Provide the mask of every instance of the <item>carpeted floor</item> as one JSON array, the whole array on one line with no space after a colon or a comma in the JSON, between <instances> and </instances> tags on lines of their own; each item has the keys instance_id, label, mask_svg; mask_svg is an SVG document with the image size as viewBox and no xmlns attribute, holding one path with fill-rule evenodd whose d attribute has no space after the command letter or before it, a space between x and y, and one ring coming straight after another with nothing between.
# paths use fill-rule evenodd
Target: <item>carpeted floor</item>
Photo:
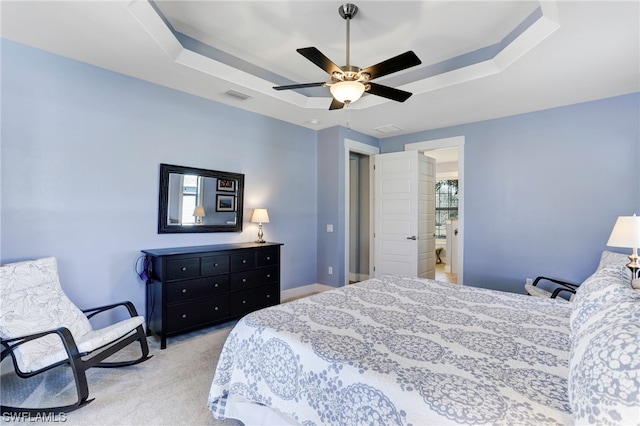
<instances>
[{"instance_id":1,"label":"carpeted floor","mask_svg":"<svg viewBox=\"0 0 640 426\"><path fill-rule=\"evenodd\" d=\"M84 407L55 419L68 425L133 425L137 426L152 425L209 425L240 426L241 422L233 420L216 421L207 407L207 397L220 352L228 334L235 323L229 323L169 339L166 350L159 350L159 340L153 336L148 339L153 358L135 366L111 369L93 368L87 372L90 396L94 401ZM71 403L76 394L69 367L59 367L48 372L27 380L18 378L12 373L2 375L1 387L3 404L13 404L37 406L61 405ZM133 345L113 356L120 359L135 358L140 350ZM2 420L6 423L26 423L24 419L12 418L8 415L3 415ZM51 423L52 418L41 422L26 420L28 424ZM8 359L2 362L3 372L7 366Z\"/></svg>"}]
</instances>

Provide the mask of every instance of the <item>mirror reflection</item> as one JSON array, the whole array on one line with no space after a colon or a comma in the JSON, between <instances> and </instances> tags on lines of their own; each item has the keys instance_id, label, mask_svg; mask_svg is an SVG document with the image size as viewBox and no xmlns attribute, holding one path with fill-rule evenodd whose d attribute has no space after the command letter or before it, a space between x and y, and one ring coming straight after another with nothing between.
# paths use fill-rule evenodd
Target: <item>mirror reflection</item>
<instances>
[{"instance_id":1,"label":"mirror reflection","mask_svg":"<svg viewBox=\"0 0 640 426\"><path fill-rule=\"evenodd\" d=\"M211 232L242 231L242 199L244 178L242 174L161 164L160 183L159 233L194 232Z\"/></svg>"}]
</instances>

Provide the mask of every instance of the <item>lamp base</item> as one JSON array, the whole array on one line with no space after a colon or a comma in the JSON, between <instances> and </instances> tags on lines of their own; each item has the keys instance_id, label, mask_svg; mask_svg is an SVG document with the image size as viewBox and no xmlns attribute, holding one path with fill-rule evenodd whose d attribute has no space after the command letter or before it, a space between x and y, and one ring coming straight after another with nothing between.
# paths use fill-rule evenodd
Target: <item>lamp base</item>
<instances>
[{"instance_id":1,"label":"lamp base","mask_svg":"<svg viewBox=\"0 0 640 426\"><path fill-rule=\"evenodd\" d=\"M636 250L634 249L633 253L628 257L630 261L626 266L630 269L631 273L631 282L632 288L636 289L640 289L640 265L638 262L639 257L636 253Z\"/></svg>"},{"instance_id":2,"label":"lamp base","mask_svg":"<svg viewBox=\"0 0 640 426\"><path fill-rule=\"evenodd\" d=\"M263 238L263 234L262 223L259 223L258 238L259 239L254 242L259 243L266 243L266 242Z\"/></svg>"}]
</instances>

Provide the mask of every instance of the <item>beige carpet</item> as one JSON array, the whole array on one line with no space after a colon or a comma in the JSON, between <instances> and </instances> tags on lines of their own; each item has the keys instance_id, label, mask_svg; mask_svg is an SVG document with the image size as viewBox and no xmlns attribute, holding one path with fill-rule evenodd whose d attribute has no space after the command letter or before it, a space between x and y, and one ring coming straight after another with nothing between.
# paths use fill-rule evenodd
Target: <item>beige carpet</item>
<instances>
[{"instance_id":1,"label":"beige carpet","mask_svg":"<svg viewBox=\"0 0 640 426\"><path fill-rule=\"evenodd\" d=\"M87 373L90 396L94 401L84 407L63 416L64 425L214 425L237 426L243 423L234 420L216 421L207 407L208 393L221 349L234 323L231 323L170 338L166 349L159 350L159 340L153 336L148 339L153 358L135 366L112 369L93 368ZM27 380L18 378L12 373L3 375L1 384L3 404L16 404L38 406L42 404L60 405L74 402L75 391L69 367L59 367L48 372ZM140 350L132 345L114 356L120 359L135 358ZM25 424L25 420L11 419L5 414L3 422ZM1 363L4 371L10 361L6 360ZM31 420L28 424L40 424Z\"/></svg>"}]
</instances>

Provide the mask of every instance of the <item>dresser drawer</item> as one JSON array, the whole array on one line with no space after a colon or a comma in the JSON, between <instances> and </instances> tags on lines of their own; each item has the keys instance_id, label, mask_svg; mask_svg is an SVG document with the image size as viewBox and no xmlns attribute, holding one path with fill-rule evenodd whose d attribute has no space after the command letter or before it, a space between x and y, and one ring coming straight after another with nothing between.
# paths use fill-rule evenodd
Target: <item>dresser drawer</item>
<instances>
[{"instance_id":1,"label":"dresser drawer","mask_svg":"<svg viewBox=\"0 0 640 426\"><path fill-rule=\"evenodd\" d=\"M239 272L231 274L230 285L230 291L237 291L262 286L268 284L275 283L279 281L278 267L272 267L268 268L264 268L252 270L251 271Z\"/></svg>"},{"instance_id":2,"label":"dresser drawer","mask_svg":"<svg viewBox=\"0 0 640 426\"><path fill-rule=\"evenodd\" d=\"M279 263L279 248L266 248L264 249L260 249L256 251L256 255L257 267L262 267L278 265Z\"/></svg>"},{"instance_id":3,"label":"dresser drawer","mask_svg":"<svg viewBox=\"0 0 640 426\"><path fill-rule=\"evenodd\" d=\"M239 253L230 255L230 266L231 272L235 272L249 270L256 268L256 256L254 250L248 250L246 251L242 251Z\"/></svg>"},{"instance_id":4,"label":"dresser drawer","mask_svg":"<svg viewBox=\"0 0 640 426\"><path fill-rule=\"evenodd\" d=\"M178 281L167 283L166 289L167 293L167 304L177 303L196 298L205 297L227 292L229 287L229 275L221 275L219 276L183 281Z\"/></svg>"},{"instance_id":5,"label":"dresser drawer","mask_svg":"<svg viewBox=\"0 0 640 426\"><path fill-rule=\"evenodd\" d=\"M169 259L166 262L167 271L166 272L166 281L191 278L196 278L200 276L200 257L193 257L191 258Z\"/></svg>"},{"instance_id":6,"label":"dresser drawer","mask_svg":"<svg viewBox=\"0 0 640 426\"><path fill-rule=\"evenodd\" d=\"M229 268L230 262L229 255L222 255L218 256L207 256L201 258L201 276L210 276L229 273Z\"/></svg>"},{"instance_id":7,"label":"dresser drawer","mask_svg":"<svg viewBox=\"0 0 640 426\"><path fill-rule=\"evenodd\" d=\"M205 298L179 304L167 305L166 310L167 317L166 332L169 333L202 325L225 317L229 315L228 295L222 295L218 297Z\"/></svg>"},{"instance_id":8,"label":"dresser drawer","mask_svg":"<svg viewBox=\"0 0 640 426\"><path fill-rule=\"evenodd\" d=\"M233 316L242 315L255 310L274 305L279 304L279 285L273 285L273 284L248 290L232 293L229 296L230 311L228 312Z\"/></svg>"}]
</instances>

